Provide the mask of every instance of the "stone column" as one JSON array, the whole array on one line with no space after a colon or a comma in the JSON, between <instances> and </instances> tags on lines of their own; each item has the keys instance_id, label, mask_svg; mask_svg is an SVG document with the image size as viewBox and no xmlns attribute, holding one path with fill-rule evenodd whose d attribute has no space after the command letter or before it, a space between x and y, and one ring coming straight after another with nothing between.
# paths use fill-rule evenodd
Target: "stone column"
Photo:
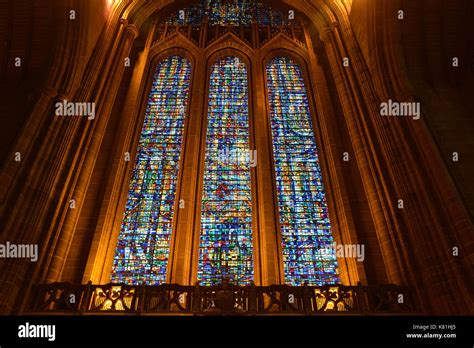
<instances>
[{"instance_id":1,"label":"stone column","mask_svg":"<svg viewBox=\"0 0 474 348\"><path fill-rule=\"evenodd\" d=\"M120 121L116 139L117 147L113 154L113 160L111 166L110 174L107 179L104 199L94 233L90 248L87 262L83 277L82 284L91 281L95 284L104 284L109 283L112 269L112 264L123 215L133 168L138 141L137 134L141 132L144 118L142 111L146 107L149 77L149 73L153 74L150 57L150 51L155 30L155 24L150 31L143 51L138 55L138 59L133 65L133 71L125 101L121 113L112 117L119 117ZM129 153L130 161L125 160L125 153Z\"/></svg>"},{"instance_id":2,"label":"stone column","mask_svg":"<svg viewBox=\"0 0 474 348\"><path fill-rule=\"evenodd\" d=\"M309 75L310 85L307 90L310 100L314 99L315 109L312 113L312 117L322 170L331 221L331 228L334 239L337 244L360 244L355 226L353 214L350 203L343 171L346 168L342 165L343 151L337 141L339 135L336 131L337 125L334 121L336 116L332 106L327 83L322 66L318 63L313 46L310 34L305 24L304 32L308 49L310 71ZM344 285L357 285L358 282L367 283L364 266L354 258L339 258L338 263L341 280Z\"/></svg>"},{"instance_id":3,"label":"stone column","mask_svg":"<svg viewBox=\"0 0 474 348\"><path fill-rule=\"evenodd\" d=\"M267 111L266 83L262 57L256 56L252 63L252 70L253 74L252 83L252 93L254 109L254 128L255 132L254 136L257 153L256 180L257 184L257 189L256 200L253 204L258 204L258 227L259 233L257 242L260 248L261 272L261 284L255 284L264 286L275 284L281 284L284 279L284 275L282 267L282 254L281 239L278 233L278 206L275 200L275 192L273 172L273 162L271 136L271 129L268 109Z\"/></svg>"},{"instance_id":4,"label":"stone column","mask_svg":"<svg viewBox=\"0 0 474 348\"><path fill-rule=\"evenodd\" d=\"M85 194L108 119L123 72L123 58L127 55L138 32L135 28L122 21L119 38L112 48L102 47L102 53L108 56L112 54L118 62L113 70L110 59L102 59L108 66L92 66L93 73L89 73L82 89L77 92L74 97L61 95L55 102L65 99L74 102L96 102L96 118L92 120L82 117L55 116L52 103L46 110L40 121L48 126L40 142L37 152L16 202L15 208L6 224L8 235L13 236L16 243L39 243L39 260L34 266L28 265L22 260L8 260L0 279L3 285L0 295L0 305L2 314L13 308L18 308L21 301L29 296L29 287L34 283L60 280L61 273L73 235L74 228L79 215L83 198ZM22 296L17 296L20 288L24 289ZM70 209L72 198L76 209ZM96 74L102 74L101 79ZM25 285L26 280L30 285Z\"/></svg>"},{"instance_id":5,"label":"stone column","mask_svg":"<svg viewBox=\"0 0 474 348\"><path fill-rule=\"evenodd\" d=\"M402 264L404 282L413 286L423 310L444 313L467 313L472 301L472 285L467 280L472 269L469 263L469 236L474 230L443 162L422 116L421 121L404 118L381 118L379 109L380 102L391 100L414 103L416 99L400 86L405 86L405 81L401 80L396 60L392 59L389 51L384 51L381 61L390 63L381 64L375 72L381 75L380 80L385 84L376 89L353 34L346 22L342 22L340 26L334 26L334 32L339 51L350 52L351 68L346 70L351 87L368 114L361 120L367 137L371 137L374 155L378 160L380 181L384 183L384 193L388 210L384 210L388 224L392 225L393 244L400 264ZM397 199L403 199L405 206L403 210L395 208ZM464 250L457 256L452 255L454 246ZM456 301L449 293L458 293ZM439 284L435 287L430 285Z\"/></svg>"},{"instance_id":6,"label":"stone column","mask_svg":"<svg viewBox=\"0 0 474 348\"><path fill-rule=\"evenodd\" d=\"M95 96L89 91L84 94L89 94L95 100L97 113L94 126L90 127L88 137L85 141L85 147L80 155L81 161L78 165L74 188L70 197L76 201L76 209L70 209L66 207L64 222L59 232L57 244L49 251L52 258L48 267L45 279L46 282L52 282L60 280L61 274L72 240L76 223L79 216L82 205L98 154L104 133L105 133L108 121L123 75L125 68L125 58L129 55L134 41L138 36L138 30L135 26L130 25L123 21L117 39L116 47L112 51L114 59L107 62L107 67L101 71L107 73L111 78L107 85L103 85L101 90ZM107 74L103 74L103 80L107 80Z\"/></svg>"},{"instance_id":7,"label":"stone column","mask_svg":"<svg viewBox=\"0 0 474 348\"><path fill-rule=\"evenodd\" d=\"M192 81L185 133L182 146L181 171L181 181L178 187L176 197L177 201L175 215L176 226L173 232L173 242L171 248L168 269L170 269L169 282L185 285L195 285L194 272L197 268L197 256L193 252L193 244L199 240L200 227L197 223L196 206L202 199L198 196L199 184L202 179L199 175L199 165L204 154L201 148L203 122L205 118L204 111L204 98L203 87L206 83L206 62L198 56L192 67ZM181 199L184 207L178 207Z\"/></svg>"},{"instance_id":8,"label":"stone column","mask_svg":"<svg viewBox=\"0 0 474 348\"><path fill-rule=\"evenodd\" d=\"M364 133L363 129L364 125L361 119L363 117L360 102L354 94L348 77L343 70L343 58L347 55L341 54L334 31L336 27L336 25L321 30L320 37L324 44L335 82L344 115L352 143L356 151L355 156L358 163L362 181L366 192L370 208L380 245L389 282L398 284L403 283L402 271L397 256L396 248L393 238L393 230L386 217L385 212L390 210L384 198L385 183L381 179L378 174L378 166L377 159L372 155L373 145Z\"/></svg>"}]
</instances>

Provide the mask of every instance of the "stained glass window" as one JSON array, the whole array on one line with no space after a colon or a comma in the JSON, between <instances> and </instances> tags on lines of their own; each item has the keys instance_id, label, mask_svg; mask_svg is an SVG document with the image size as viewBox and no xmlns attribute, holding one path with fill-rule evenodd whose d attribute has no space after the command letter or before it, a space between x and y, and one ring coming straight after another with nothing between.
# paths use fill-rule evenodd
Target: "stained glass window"
<instances>
[{"instance_id":1,"label":"stained glass window","mask_svg":"<svg viewBox=\"0 0 474 348\"><path fill-rule=\"evenodd\" d=\"M235 284L247 284L253 279L251 179L249 155L250 151L249 125L248 86L246 65L237 57L227 57L211 66L208 108L204 180L202 200L201 230L198 269L198 279L202 285L220 284L223 279L228 279Z\"/></svg>"},{"instance_id":2,"label":"stained glass window","mask_svg":"<svg viewBox=\"0 0 474 348\"><path fill-rule=\"evenodd\" d=\"M206 15L208 17L209 25L234 26L250 26L253 19L260 25L268 25L275 26L289 23L288 16L285 17L283 13L275 10L268 6L257 1L251 0L202 0L201 3L191 5L179 11L171 16L168 20L168 24L179 25L184 25L188 24L195 25L199 25Z\"/></svg>"},{"instance_id":3,"label":"stained glass window","mask_svg":"<svg viewBox=\"0 0 474 348\"><path fill-rule=\"evenodd\" d=\"M268 63L266 70L267 74L268 94L273 142L274 162L283 251L284 270L286 283L290 285L302 285L306 282L310 285L320 285L339 282L338 267L335 254L327 251L333 248L333 240L315 139L313 131L307 95L302 70L290 58L278 57Z\"/></svg>"},{"instance_id":4,"label":"stained glass window","mask_svg":"<svg viewBox=\"0 0 474 348\"><path fill-rule=\"evenodd\" d=\"M131 182L118 244L115 255L111 282L117 283L158 285L166 282L167 266L169 253L176 189L187 103L189 95L191 67L187 60L177 55L164 60L157 66L147 107Z\"/></svg>"}]
</instances>

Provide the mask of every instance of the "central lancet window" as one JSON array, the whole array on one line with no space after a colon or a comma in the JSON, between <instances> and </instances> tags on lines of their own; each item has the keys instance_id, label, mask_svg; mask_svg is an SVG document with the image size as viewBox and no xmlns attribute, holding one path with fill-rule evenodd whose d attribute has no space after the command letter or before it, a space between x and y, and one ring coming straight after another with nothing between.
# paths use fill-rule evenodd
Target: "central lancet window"
<instances>
[{"instance_id":1,"label":"central lancet window","mask_svg":"<svg viewBox=\"0 0 474 348\"><path fill-rule=\"evenodd\" d=\"M237 57L226 57L212 65L210 74L204 178L204 185L202 199L201 230L198 271L198 279L202 285L212 285L220 283L226 278L237 284L247 284L253 280L252 214L251 182L250 161L246 160L250 152L248 86L247 66Z\"/></svg>"}]
</instances>

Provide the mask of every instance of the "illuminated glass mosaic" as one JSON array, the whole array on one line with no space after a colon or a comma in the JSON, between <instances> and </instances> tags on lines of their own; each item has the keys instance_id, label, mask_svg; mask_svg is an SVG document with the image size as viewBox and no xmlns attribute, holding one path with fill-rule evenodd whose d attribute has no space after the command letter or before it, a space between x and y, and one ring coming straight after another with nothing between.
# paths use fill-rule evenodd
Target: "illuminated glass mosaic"
<instances>
[{"instance_id":1,"label":"illuminated glass mosaic","mask_svg":"<svg viewBox=\"0 0 474 348\"><path fill-rule=\"evenodd\" d=\"M303 75L300 67L289 58L277 57L268 63L266 70L273 142L274 161L283 251L284 268L286 283L290 285L302 285L306 282L310 285L334 284L340 281L335 253L331 252L334 246L321 172Z\"/></svg>"},{"instance_id":2,"label":"illuminated glass mosaic","mask_svg":"<svg viewBox=\"0 0 474 348\"><path fill-rule=\"evenodd\" d=\"M206 15L211 26L219 25L224 26L250 26L253 19L260 25L265 25L276 26L290 23L286 16L281 12L274 9L257 1L249 0L202 0L201 3L191 5L179 11L171 16L168 20L168 24L179 25L200 25Z\"/></svg>"},{"instance_id":3,"label":"illuminated glass mosaic","mask_svg":"<svg viewBox=\"0 0 474 348\"><path fill-rule=\"evenodd\" d=\"M186 111L189 95L191 67L187 59L174 55L159 63L155 73L146 111L145 119L138 147L137 157L131 182L118 244L115 255L112 276L112 283L159 285L166 282L167 267L170 245L176 189Z\"/></svg>"},{"instance_id":4,"label":"illuminated glass mosaic","mask_svg":"<svg viewBox=\"0 0 474 348\"><path fill-rule=\"evenodd\" d=\"M227 57L211 66L208 109L204 180L202 203L201 228L198 270L198 279L202 285L211 285L221 283L224 278L236 284L248 284L253 278L252 215L250 162L247 157L250 152L248 91L247 70L246 66L238 57Z\"/></svg>"}]
</instances>

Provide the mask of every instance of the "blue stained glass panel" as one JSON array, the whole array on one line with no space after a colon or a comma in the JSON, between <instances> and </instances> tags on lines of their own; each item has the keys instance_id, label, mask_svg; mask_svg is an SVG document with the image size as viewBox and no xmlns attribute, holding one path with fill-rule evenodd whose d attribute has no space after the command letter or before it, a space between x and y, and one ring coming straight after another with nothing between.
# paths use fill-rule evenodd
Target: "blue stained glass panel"
<instances>
[{"instance_id":1,"label":"blue stained glass panel","mask_svg":"<svg viewBox=\"0 0 474 348\"><path fill-rule=\"evenodd\" d=\"M268 63L266 68L273 143L275 174L282 241L285 279L287 284L296 286L305 284L314 285L332 284L340 282L336 257L333 251L334 241L332 235L315 138L313 132L307 93L301 68L289 58L277 57Z\"/></svg>"},{"instance_id":2,"label":"blue stained glass panel","mask_svg":"<svg viewBox=\"0 0 474 348\"><path fill-rule=\"evenodd\" d=\"M167 267L169 254L177 182L187 104L189 97L191 66L187 60L177 55L166 59L158 64L154 76L139 144L123 220L115 255L111 281L115 283L159 285L166 282Z\"/></svg>"},{"instance_id":3,"label":"blue stained glass panel","mask_svg":"<svg viewBox=\"0 0 474 348\"><path fill-rule=\"evenodd\" d=\"M253 19L260 25L276 26L291 23L281 11L274 10L269 6L253 0L202 0L201 3L191 5L172 15L167 22L174 25L186 25L188 24L196 26L201 24L205 16L208 16L209 25L214 26L218 25L223 26L250 26Z\"/></svg>"},{"instance_id":4,"label":"blue stained glass panel","mask_svg":"<svg viewBox=\"0 0 474 348\"><path fill-rule=\"evenodd\" d=\"M250 151L249 127L248 84L246 66L238 57L227 57L211 66L208 108L206 146L201 221L201 230L198 269L198 279L202 285L212 285L220 283L226 278L235 284L247 284L253 280L251 179L249 155Z\"/></svg>"}]
</instances>

